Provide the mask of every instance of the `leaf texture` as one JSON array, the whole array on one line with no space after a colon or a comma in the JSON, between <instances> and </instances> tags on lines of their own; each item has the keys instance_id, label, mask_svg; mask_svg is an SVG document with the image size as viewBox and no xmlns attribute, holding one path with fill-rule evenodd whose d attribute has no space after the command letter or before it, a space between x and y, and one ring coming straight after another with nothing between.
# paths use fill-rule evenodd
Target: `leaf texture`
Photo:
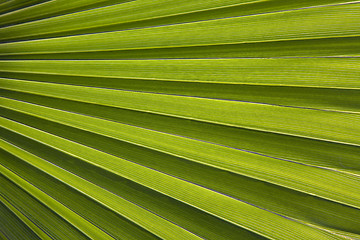
<instances>
[{"instance_id":1,"label":"leaf texture","mask_svg":"<svg viewBox=\"0 0 360 240\"><path fill-rule=\"evenodd\" d=\"M9 0L0 3L0 239L95 239L163 239L168 240L185 239L233 240L244 239L305 239L360 239L360 2L339 0L309 0L303 1L265 0L185 1L166 0L38 1Z\"/></svg>"}]
</instances>

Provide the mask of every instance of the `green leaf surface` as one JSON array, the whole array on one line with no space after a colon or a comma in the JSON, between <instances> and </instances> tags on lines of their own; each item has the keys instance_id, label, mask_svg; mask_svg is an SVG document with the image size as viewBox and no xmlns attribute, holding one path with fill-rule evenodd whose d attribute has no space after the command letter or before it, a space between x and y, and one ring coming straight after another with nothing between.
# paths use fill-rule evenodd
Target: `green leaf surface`
<instances>
[{"instance_id":1,"label":"green leaf surface","mask_svg":"<svg viewBox=\"0 0 360 240\"><path fill-rule=\"evenodd\" d=\"M126 0L79 0L70 2L65 0L54 0L48 1L44 0L40 1L41 0L34 1L27 1L26 5L23 3L21 4L25 6L29 5L30 6L12 12L6 13L0 16L0 26L5 27L11 25L27 22L31 22L39 19L51 17L75 12L79 12L84 11L89 9L98 8L109 5L114 4L126 2ZM7 3L13 7L17 5L14 3ZM33 5L33 2L43 3L41 4ZM18 1L20 6L20 2L24 2L25 1Z\"/></svg>"},{"instance_id":2,"label":"green leaf surface","mask_svg":"<svg viewBox=\"0 0 360 240\"><path fill-rule=\"evenodd\" d=\"M175 117L125 109L104 106L96 104L91 104L31 94L9 91L3 93L3 95L11 98L67 111L95 117L125 124L153 130L160 132L196 139L221 145L274 157L303 163L313 165L358 172L360 167L359 162L358 147L354 146L324 141L273 133L233 127ZM15 118L18 122L25 119L20 116ZM3 116L13 116L8 110ZM46 126L49 124L38 124L36 126ZM40 121L38 117L34 122Z\"/></svg>"},{"instance_id":3,"label":"green leaf surface","mask_svg":"<svg viewBox=\"0 0 360 240\"><path fill-rule=\"evenodd\" d=\"M305 59L293 58L289 59L217 59L205 60L201 59L183 60L121 60L75 61L68 60L56 61L46 61L42 60L26 61L2 61L0 71L12 72L54 74L76 76L113 77L148 80L199 82L233 84L249 84L279 86L294 86L360 89L358 78L360 74L360 63L359 58L309 58Z\"/></svg>"},{"instance_id":4,"label":"green leaf surface","mask_svg":"<svg viewBox=\"0 0 360 240\"><path fill-rule=\"evenodd\" d=\"M291 39L296 40L316 38L343 37L358 36L360 32L358 26L360 22L358 15L360 3L351 4L318 8L313 8L259 15L231 18L227 18L209 21L192 23L114 32L49 39L7 43L0 45L0 54L19 53L47 53L97 51L111 50L142 49L167 47L202 46L206 45L278 41ZM6 32L0 32L1 36L11 35L15 34L10 31ZM214 32L221 37L219 38L214 38ZM343 21L337 21L340 17Z\"/></svg>"},{"instance_id":5,"label":"green leaf surface","mask_svg":"<svg viewBox=\"0 0 360 240\"><path fill-rule=\"evenodd\" d=\"M191 205L234 224L271 238L282 239L286 239L291 236L292 232L290 229L294 228L294 230L301 231L304 239L315 237L321 239L327 239L330 237L334 239L339 239L324 232L307 226L294 221L288 221L284 218L261 209L210 190L170 176L142 166L123 160L93 149L53 136L36 131L34 137L42 142L42 136L64 152L68 152L73 148L77 149L76 157L82 158L83 160L104 168L108 170L114 169L115 173L136 182L140 184L156 190L164 194L169 195L178 200ZM12 129L11 125L25 129L14 122L11 122L1 119L2 125L8 128ZM258 222L259 217L268 215L267 221ZM290 231L276 227L285 224ZM239 218L242 214L246 213L247 218ZM210 204L216 201L216 205ZM26 128L28 130L35 131L29 128ZM103 161L106 157L107 161ZM179 234L177 237L183 236Z\"/></svg>"},{"instance_id":6,"label":"green leaf surface","mask_svg":"<svg viewBox=\"0 0 360 240\"><path fill-rule=\"evenodd\" d=\"M198 1L182 1L180 5L176 0L169 1L159 0L155 1L141 0L136 1L130 1L125 4L113 5L108 7L64 15L59 17L47 19L40 21L26 23L18 26L10 26L3 31L5 38L1 39L26 39L63 36L99 32L116 31L135 28L140 28L173 24L210 20L220 18L226 18L276 12L318 6L335 5L347 3L351 1L337 0L311 0L296 2L290 2L282 0L273 0L269 1L257 0ZM63 1L57 0L51 2L30 8L11 14L0 16L0 21L8 24L20 23L23 19L30 20L37 16L54 16L58 12L69 10L85 3L90 4L97 1L78 1L63 5ZM117 3L113 0L103 1L99 4L112 3ZM135 12L129 16L128 11ZM152 8L152 12L147 10Z\"/></svg>"},{"instance_id":7,"label":"green leaf surface","mask_svg":"<svg viewBox=\"0 0 360 240\"><path fill-rule=\"evenodd\" d=\"M360 2L341 0L226 0L222 1L178 0L82 0L76 1L54 0L0 0L0 240L46 239L63 240L92 239L143 240L147 239L266 240L360 239L360 40Z\"/></svg>"},{"instance_id":8,"label":"green leaf surface","mask_svg":"<svg viewBox=\"0 0 360 240\"><path fill-rule=\"evenodd\" d=\"M189 119L200 120L225 125L272 132L324 140L359 146L360 141L359 134L359 126L360 118L358 114L353 114L338 112L324 111L308 109L284 107L260 104L199 98L135 92L106 89L83 87L45 83L41 83L9 80L1 79L2 88L14 90L30 92L50 96L61 96L62 98L115 107L181 117ZM344 125L340 128L334 129L338 121L342 121ZM268 115L267 112L276 112L276 115ZM209 112L214 113L209 116ZM312 131L315 127L317 131Z\"/></svg>"}]
</instances>

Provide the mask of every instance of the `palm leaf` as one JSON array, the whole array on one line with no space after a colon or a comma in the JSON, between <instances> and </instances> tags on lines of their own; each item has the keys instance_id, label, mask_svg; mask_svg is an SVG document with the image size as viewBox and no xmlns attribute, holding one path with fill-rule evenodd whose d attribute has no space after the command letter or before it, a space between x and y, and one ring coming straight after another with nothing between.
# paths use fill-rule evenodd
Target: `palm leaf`
<instances>
[{"instance_id":1,"label":"palm leaf","mask_svg":"<svg viewBox=\"0 0 360 240\"><path fill-rule=\"evenodd\" d=\"M360 239L360 61L360 3L336 0L312 0L291 2L282 0L177 1L173 0L31 1L0 1L0 86L1 90L0 189L0 239L200 239Z\"/></svg>"}]
</instances>

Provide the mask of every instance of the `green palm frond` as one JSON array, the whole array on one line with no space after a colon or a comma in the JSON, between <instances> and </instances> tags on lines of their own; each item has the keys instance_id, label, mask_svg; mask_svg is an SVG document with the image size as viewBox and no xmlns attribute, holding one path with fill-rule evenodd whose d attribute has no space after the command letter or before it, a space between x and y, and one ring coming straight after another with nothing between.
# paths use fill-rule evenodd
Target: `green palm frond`
<instances>
[{"instance_id":1,"label":"green palm frond","mask_svg":"<svg viewBox=\"0 0 360 240\"><path fill-rule=\"evenodd\" d=\"M77 1L55 0L0 0L0 213L0 239L20 240L47 239L71 240L84 239L132 239L136 240L155 239L177 240L204 239L214 240L267 239L283 240L360 239L360 1L324 0L289 1L281 0L226 0L220 1L180 0L81 0Z\"/></svg>"}]
</instances>

